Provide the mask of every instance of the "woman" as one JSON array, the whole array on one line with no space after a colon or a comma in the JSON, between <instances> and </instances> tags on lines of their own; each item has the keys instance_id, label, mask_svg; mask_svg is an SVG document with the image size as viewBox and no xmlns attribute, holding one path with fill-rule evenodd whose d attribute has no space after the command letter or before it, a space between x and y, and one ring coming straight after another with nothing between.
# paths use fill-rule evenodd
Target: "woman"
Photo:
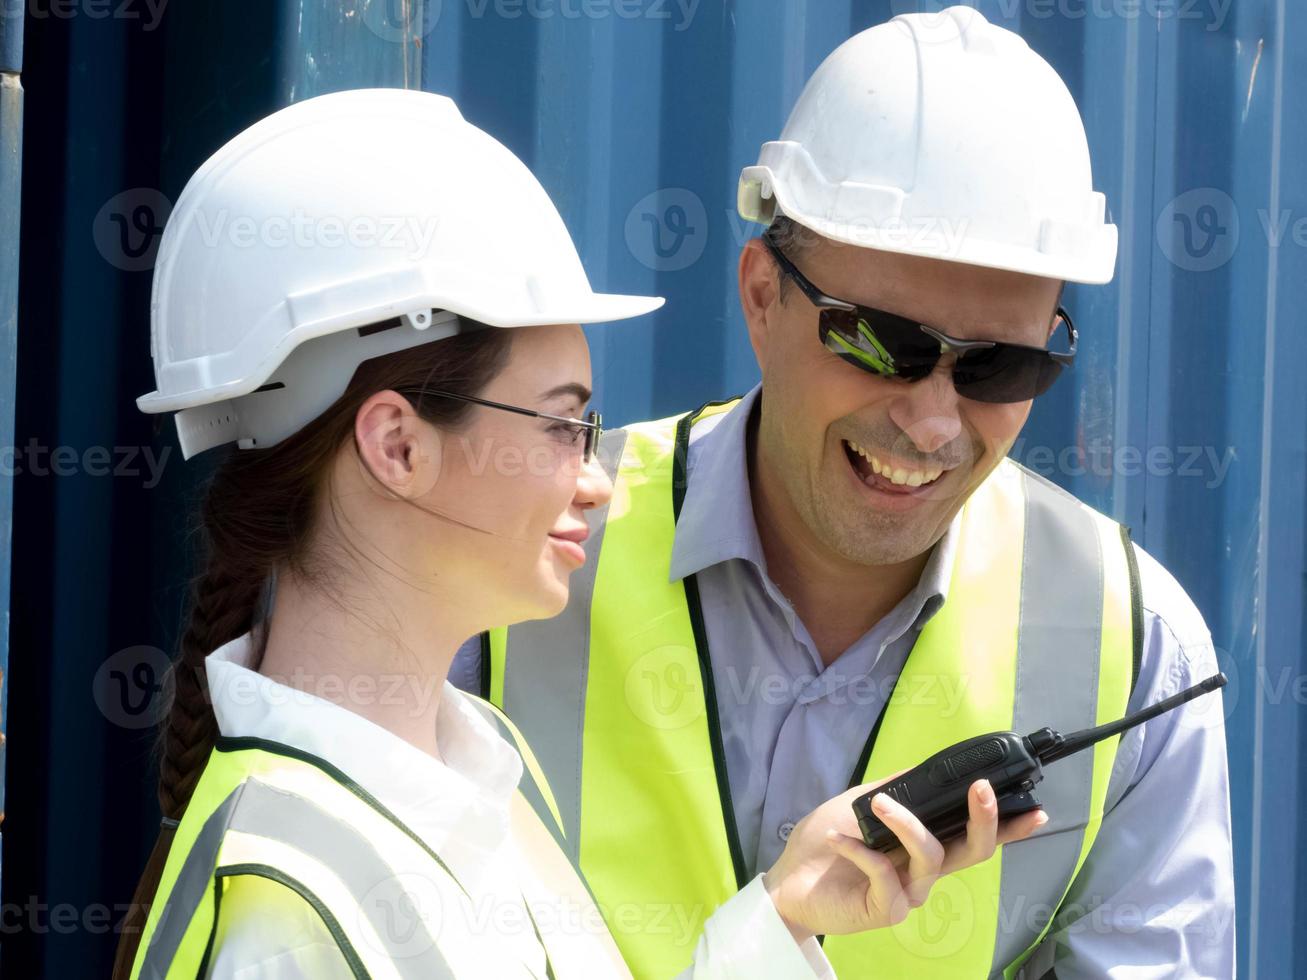
<instances>
[{"instance_id":1,"label":"woman","mask_svg":"<svg viewBox=\"0 0 1307 980\"><path fill-rule=\"evenodd\" d=\"M613 488L596 461L600 419L584 413L592 382L582 324L631 317L657 308L661 299L593 294L558 213L525 166L438 95L370 89L320 97L282 110L237 136L195 173L168 221L155 270L152 342L158 389L137 402L145 412L175 411L184 456L237 441L213 477L202 511L207 554L172 677L172 705L163 730L160 792L165 824L136 900L153 904L137 949L124 942L116 973L125 976L288 977L292 976L627 977L606 925L547 829L517 790L524 757L543 800L552 799L524 745L521 757L497 730L490 708L444 682L459 643L490 626L555 615L566 605L569 575L584 562L585 512L606 502ZM857 841L847 794L824 805L797 826L781 859L714 914L687 958L687 976L795 977L831 974L814 935L888 926L922 901L934 877L989 857L997 836L994 798L976 785L969 838L943 849L907 811L881 796L878 810L905 846L894 862ZM1004 826L1003 841L1027 835L1043 817Z\"/></svg>"}]
</instances>

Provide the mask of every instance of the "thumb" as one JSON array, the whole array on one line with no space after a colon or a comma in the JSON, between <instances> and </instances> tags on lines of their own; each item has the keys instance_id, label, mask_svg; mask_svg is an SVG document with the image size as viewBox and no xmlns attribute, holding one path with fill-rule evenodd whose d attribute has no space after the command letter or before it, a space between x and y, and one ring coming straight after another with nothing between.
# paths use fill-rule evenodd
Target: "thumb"
<instances>
[{"instance_id":1,"label":"thumb","mask_svg":"<svg viewBox=\"0 0 1307 980\"><path fill-rule=\"evenodd\" d=\"M852 863L867 876L873 886L898 886L898 875L892 863L885 855L866 846L861 839L846 835L832 828L827 831L825 837L827 845L839 855Z\"/></svg>"}]
</instances>

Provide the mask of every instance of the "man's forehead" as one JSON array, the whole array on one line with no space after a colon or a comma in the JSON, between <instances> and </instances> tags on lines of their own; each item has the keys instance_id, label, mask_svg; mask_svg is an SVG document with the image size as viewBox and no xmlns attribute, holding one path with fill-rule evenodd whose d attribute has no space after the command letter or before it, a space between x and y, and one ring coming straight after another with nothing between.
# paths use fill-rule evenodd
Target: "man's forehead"
<instances>
[{"instance_id":1,"label":"man's forehead","mask_svg":"<svg viewBox=\"0 0 1307 980\"><path fill-rule=\"evenodd\" d=\"M855 246L823 239L805 250L808 266L821 286L839 298L928 321L932 318L948 320L954 327L1006 323L1015 326L1042 323L1057 305L1063 284L1058 280L938 259Z\"/></svg>"}]
</instances>

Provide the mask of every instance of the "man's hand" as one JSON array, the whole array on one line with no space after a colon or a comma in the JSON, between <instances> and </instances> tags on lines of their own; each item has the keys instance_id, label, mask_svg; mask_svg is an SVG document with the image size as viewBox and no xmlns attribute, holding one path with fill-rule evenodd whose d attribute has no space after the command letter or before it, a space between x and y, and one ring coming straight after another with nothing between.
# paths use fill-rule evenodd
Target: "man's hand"
<instances>
[{"instance_id":1,"label":"man's hand","mask_svg":"<svg viewBox=\"0 0 1307 980\"><path fill-rule=\"evenodd\" d=\"M885 855L864 845L850 804L869 789L865 786L855 787L816 808L795 826L779 859L763 878L774 905L799 943L816 934L846 934L895 925L923 903L937 878L987 860L999 844L1020 840L1048 821L1042 810L1024 814L998 824L996 799L987 780L973 782L968 793L969 818L966 834L942 845L909 810L882 793L872 798L875 815L896 834L903 847Z\"/></svg>"}]
</instances>

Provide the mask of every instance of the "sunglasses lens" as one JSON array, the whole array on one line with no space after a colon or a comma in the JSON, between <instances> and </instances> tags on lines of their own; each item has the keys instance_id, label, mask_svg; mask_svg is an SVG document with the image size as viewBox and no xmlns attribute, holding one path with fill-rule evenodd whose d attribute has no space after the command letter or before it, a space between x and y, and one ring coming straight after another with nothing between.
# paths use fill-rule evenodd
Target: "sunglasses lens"
<instances>
[{"instance_id":1,"label":"sunglasses lens","mask_svg":"<svg viewBox=\"0 0 1307 980\"><path fill-rule=\"evenodd\" d=\"M1042 352L999 345L993 349L971 352L957 363L954 373L954 380L959 394L971 400L990 403L1012 403L1030 400L1046 392L1061 372L1061 365Z\"/></svg>"},{"instance_id":2,"label":"sunglasses lens","mask_svg":"<svg viewBox=\"0 0 1307 980\"><path fill-rule=\"evenodd\" d=\"M880 313L873 315L871 310L849 311L828 308L822 310L819 323L822 341L827 348L849 363L871 373L887 377L897 377L912 380L927 376L940 358L939 344L921 332L915 323L891 314Z\"/></svg>"},{"instance_id":3,"label":"sunglasses lens","mask_svg":"<svg viewBox=\"0 0 1307 980\"><path fill-rule=\"evenodd\" d=\"M846 310L826 307L820 311L819 335L825 347L848 363L875 375L915 381L932 373L941 356L940 340L923 331L918 323L892 314L868 309ZM1050 357L1048 351L1000 343L992 347L965 351L954 366L954 382L960 395L971 400L990 403L1012 403L1030 400L1046 392L1061 372L1063 365ZM1065 326L1074 346L1074 331L1064 314L1054 328Z\"/></svg>"},{"instance_id":4,"label":"sunglasses lens","mask_svg":"<svg viewBox=\"0 0 1307 980\"><path fill-rule=\"evenodd\" d=\"M1064 365L1050 356L1048 351L1000 344L993 348L969 352L955 366L954 377L959 394L972 400L990 403L1012 403L1030 400L1045 393L1059 377ZM1054 337L1064 329L1070 342L1070 356L1075 354L1075 331L1067 314L1059 308L1052 332Z\"/></svg>"}]
</instances>

